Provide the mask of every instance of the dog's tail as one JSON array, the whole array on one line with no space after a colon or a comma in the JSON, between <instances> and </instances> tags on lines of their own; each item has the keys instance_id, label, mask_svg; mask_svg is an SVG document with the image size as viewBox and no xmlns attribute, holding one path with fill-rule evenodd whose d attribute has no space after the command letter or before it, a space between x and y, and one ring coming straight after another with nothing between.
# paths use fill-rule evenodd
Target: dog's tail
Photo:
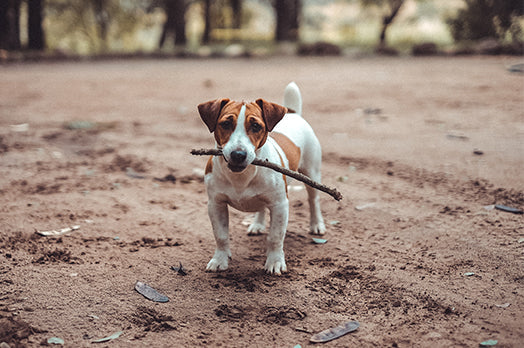
<instances>
[{"instance_id":1,"label":"dog's tail","mask_svg":"<svg viewBox=\"0 0 524 348\"><path fill-rule=\"evenodd\" d=\"M295 82L290 82L286 87L284 93L284 100L283 105L287 108L293 111L298 114L302 115L302 99L301 94L299 88Z\"/></svg>"}]
</instances>

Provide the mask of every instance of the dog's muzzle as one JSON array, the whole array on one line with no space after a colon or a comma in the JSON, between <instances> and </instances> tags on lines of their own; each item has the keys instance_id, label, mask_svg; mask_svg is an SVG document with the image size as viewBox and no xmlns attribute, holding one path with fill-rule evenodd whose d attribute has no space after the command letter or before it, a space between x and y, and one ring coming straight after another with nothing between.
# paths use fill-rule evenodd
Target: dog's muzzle
<instances>
[{"instance_id":1,"label":"dog's muzzle","mask_svg":"<svg viewBox=\"0 0 524 348\"><path fill-rule=\"evenodd\" d=\"M244 170L247 166L246 161L247 156L247 152L245 151L237 150L231 152L229 157L229 161L226 160L228 164L228 167L231 171L236 172L240 172Z\"/></svg>"}]
</instances>

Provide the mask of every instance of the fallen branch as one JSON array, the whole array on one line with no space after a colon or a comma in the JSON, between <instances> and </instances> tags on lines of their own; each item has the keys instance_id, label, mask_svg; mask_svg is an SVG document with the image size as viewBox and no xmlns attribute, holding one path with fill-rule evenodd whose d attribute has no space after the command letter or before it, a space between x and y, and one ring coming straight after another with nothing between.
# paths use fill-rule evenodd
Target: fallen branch
<instances>
[{"instance_id":1,"label":"fallen branch","mask_svg":"<svg viewBox=\"0 0 524 348\"><path fill-rule=\"evenodd\" d=\"M256 158L251 164L269 168L285 175L291 177L304 183L311 187L326 193L332 196L335 200L339 201L343 198L340 192L333 188L328 187L320 183L315 182L307 176L297 172L288 169L270 162L267 159L263 160ZM222 156L222 151L218 149L199 149L201 150L192 149L191 152L192 155L200 155Z\"/></svg>"}]
</instances>

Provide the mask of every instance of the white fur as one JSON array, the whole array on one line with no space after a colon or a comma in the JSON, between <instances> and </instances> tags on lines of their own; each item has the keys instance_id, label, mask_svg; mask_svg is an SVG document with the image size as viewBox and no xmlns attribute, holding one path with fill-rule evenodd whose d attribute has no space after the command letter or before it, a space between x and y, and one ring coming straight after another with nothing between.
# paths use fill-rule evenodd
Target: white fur
<instances>
[{"instance_id":1,"label":"white fur","mask_svg":"<svg viewBox=\"0 0 524 348\"><path fill-rule=\"evenodd\" d=\"M215 156L213 160L213 170L204 177L209 199L208 210L216 242L216 250L206 269L214 271L227 269L230 256L228 206L247 212L256 212L254 222L248 227L248 234L260 234L265 228L265 209L269 209L270 225L267 240L267 257L264 269L269 273L280 274L287 271L284 255L283 246L289 215L289 204L282 174L264 167L249 165L241 172L235 173L229 169L223 157ZM320 181L321 151L320 145L310 125L298 114L286 114L273 130L286 136L301 149L299 171L309 176L314 180ZM257 150L247 136L244 125L245 111L243 106L237 121L237 126L231 135L229 140L223 147L224 156L227 161L231 152L241 150L247 152L248 164L252 162L254 158L267 159L271 162L280 165L283 157L286 167L288 163L283 151L274 140L269 137L265 144ZM310 231L315 234L324 234L326 230L321 213L317 190L307 187L310 210ZM298 112L301 110L301 97L297 84L291 83L286 88L284 102L286 106Z\"/></svg>"},{"instance_id":2,"label":"white fur","mask_svg":"<svg viewBox=\"0 0 524 348\"><path fill-rule=\"evenodd\" d=\"M290 82L286 87L284 93L284 98L283 105L288 108L293 109L297 114L302 115L302 100L299 88L298 87L295 82Z\"/></svg>"},{"instance_id":3,"label":"white fur","mask_svg":"<svg viewBox=\"0 0 524 348\"><path fill-rule=\"evenodd\" d=\"M251 163L256 157L255 152L255 147L250 141L248 137L244 126L245 120L246 115L245 114L246 108L244 104L241 109L236 123L242 127L236 127L229 140L223 147L223 152L225 157L228 162L230 161L230 154L234 151L245 151L247 154L246 165Z\"/></svg>"}]
</instances>

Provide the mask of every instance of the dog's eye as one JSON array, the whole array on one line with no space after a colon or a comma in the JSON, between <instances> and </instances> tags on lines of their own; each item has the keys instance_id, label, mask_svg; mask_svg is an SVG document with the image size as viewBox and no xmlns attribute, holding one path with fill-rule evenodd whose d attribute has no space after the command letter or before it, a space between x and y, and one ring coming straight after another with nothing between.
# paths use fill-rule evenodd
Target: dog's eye
<instances>
[{"instance_id":1,"label":"dog's eye","mask_svg":"<svg viewBox=\"0 0 524 348\"><path fill-rule=\"evenodd\" d=\"M261 131L262 130L262 126L258 123L252 123L250 127L250 128L253 133L257 133Z\"/></svg>"},{"instance_id":2,"label":"dog's eye","mask_svg":"<svg viewBox=\"0 0 524 348\"><path fill-rule=\"evenodd\" d=\"M230 120L226 120L220 123L220 127L225 130L232 130L233 128L233 122Z\"/></svg>"}]
</instances>

